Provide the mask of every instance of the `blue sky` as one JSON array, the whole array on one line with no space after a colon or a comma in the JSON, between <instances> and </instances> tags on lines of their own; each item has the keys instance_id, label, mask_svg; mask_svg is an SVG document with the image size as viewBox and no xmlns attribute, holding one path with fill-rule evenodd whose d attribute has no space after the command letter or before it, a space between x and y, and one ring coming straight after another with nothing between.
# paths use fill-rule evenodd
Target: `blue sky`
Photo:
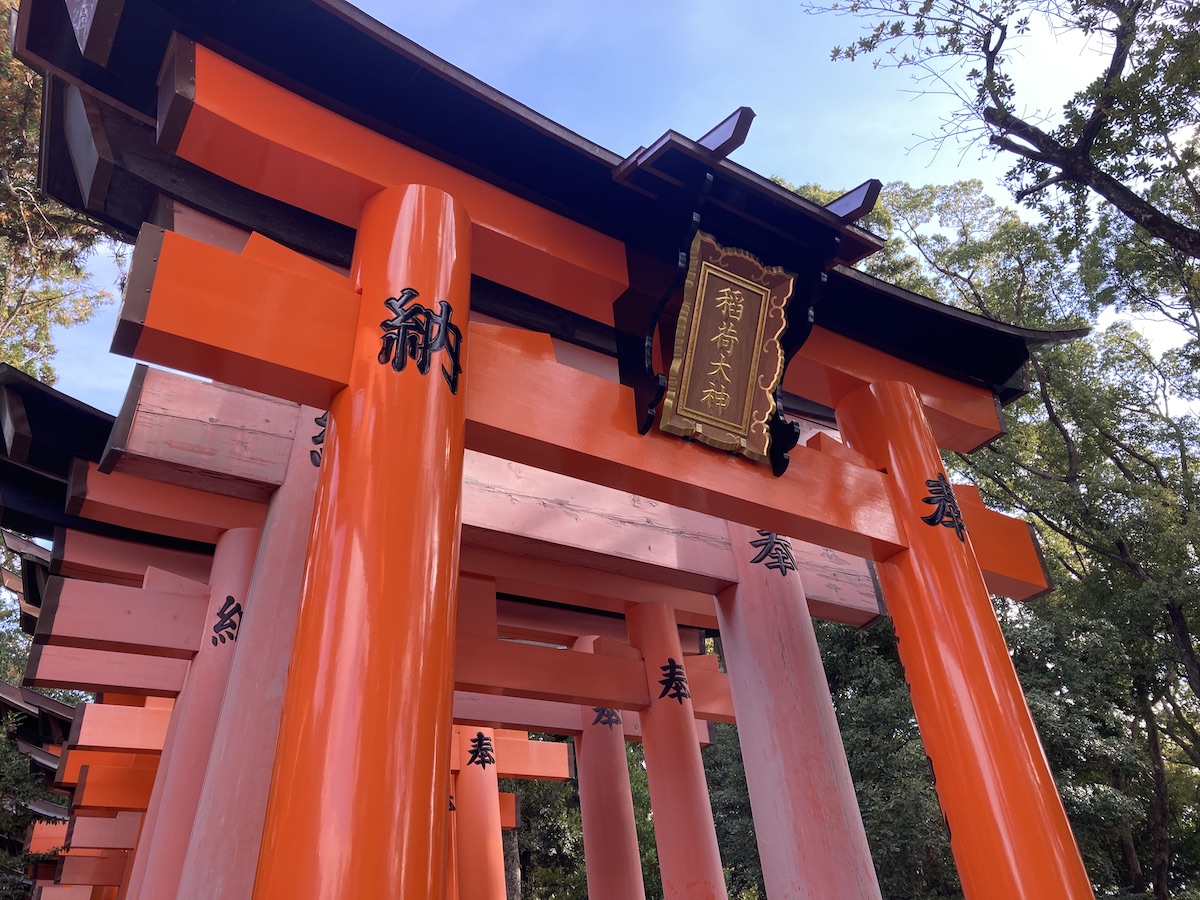
<instances>
[{"instance_id":1,"label":"blue sky","mask_svg":"<svg viewBox=\"0 0 1200 900\"><path fill-rule=\"evenodd\" d=\"M367 0L362 9L446 60L590 140L623 155L673 129L695 139L742 104L758 113L746 144L732 155L733 160L765 175L846 190L870 178L928 183L979 177L998 197L1004 166L978 147L950 142L938 153L920 138L937 133L939 123L955 106L948 97L919 93L906 72L873 68L869 61L830 63L830 47L850 42L861 26L849 17L809 16L787 3L660 0L656 2L549 0L511 0L501 3L472 0L408 3ZM111 413L119 408L134 363L108 354L118 306L112 304L87 325L58 333L57 388ZM1078 81L1081 47L1066 48L1045 38L1032 41L1020 65L1037 89L1028 102L1053 111L1065 98L1061 91ZM99 258L92 267L95 285L115 292L116 268Z\"/></svg>"}]
</instances>

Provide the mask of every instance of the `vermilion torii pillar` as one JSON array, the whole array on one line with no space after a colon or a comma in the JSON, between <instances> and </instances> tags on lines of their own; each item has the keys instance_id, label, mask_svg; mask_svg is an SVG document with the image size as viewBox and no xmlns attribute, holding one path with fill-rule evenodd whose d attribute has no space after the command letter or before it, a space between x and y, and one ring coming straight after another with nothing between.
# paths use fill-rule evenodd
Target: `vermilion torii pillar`
<instances>
[{"instance_id":1,"label":"vermilion torii pillar","mask_svg":"<svg viewBox=\"0 0 1200 900\"><path fill-rule=\"evenodd\" d=\"M625 738L620 711L602 707L598 709L581 707L581 732L575 736L576 757L588 890L589 896L644 900L645 891L630 782ZM575 641L572 649L590 652L597 636L584 636Z\"/></svg>"},{"instance_id":2,"label":"vermilion torii pillar","mask_svg":"<svg viewBox=\"0 0 1200 900\"><path fill-rule=\"evenodd\" d=\"M455 780L454 802L456 809L456 845L461 850L469 848L470 859L458 858L458 890L461 897L482 900L505 900L506 890L498 782L498 770L495 757L495 733L492 728L460 728L460 767Z\"/></svg>"},{"instance_id":3,"label":"vermilion torii pillar","mask_svg":"<svg viewBox=\"0 0 1200 900\"><path fill-rule=\"evenodd\" d=\"M630 640L643 654L651 698L650 705L641 711L644 750L654 818L655 835L665 900L724 900L727 894L700 749L695 739L695 721L681 645L673 609L665 603L652 602L633 605L626 614Z\"/></svg>"},{"instance_id":4,"label":"vermilion torii pillar","mask_svg":"<svg viewBox=\"0 0 1200 900\"><path fill-rule=\"evenodd\" d=\"M717 607L721 638L729 675L764 881L769 895L802 900L879 900L880 891L798 570L789 574L788 557L753 562L756 547L767 549L760 531L730 522L729 531L738 567L739 583L719 594ZM786 543L786 539L771 535L771 539Z\"/></svg>"},{"instance_id":5,"label":"vermilion torii pillar","mask_svg":"<svg viewBox=\"0 0 1200 900\"><path fill-rule=\"evenodd\" d=\"M916 391L909 384L884 381L851 393L836 408L840 431L854 449L869 456L892 475L895 508L909 512L904 524L910 548L878 564L878 574L897 635L900 654L922 736L933 767L939 799L950 828L951 842L965 895L973 900L1080 900L1094 896L1015 673L981 573Z\"/></svg>"},{"instance_id":6,"label":"vermilion torii pillar","mask_svg":"<svg viewBox=\"0 0 1200 900\"><path fill-rule=\"evenodd\" d=\"M366 203L359 227L352 278L362 297L348 385L330 405L313 533L282 717L254 896L256 900L296 900L339 897L441 897L444 891L450 778L446 764L451 742L458 542L464 440L464 384L458 370L459 341L465 342L470 280L469 220L463 208L444 192L419 185L387 188ZM415 297L441 317L442 348L425 361L404 358L411 348L407 331L399 330L390 359L380 341L385 299Z\"/></svg>"},{"instance_id":7,"label":"vermilion torii pillar","mask_svg":"<svg viewBox=\"0 0 1200 900\"><path fill-rule=\"evenodd\" d=\"M191 827L195 815L236 647L236 634L242 616L243 604L249 604L248 589L261 535L258 528L233 528L221 534L214 553L205 634L189 667L187 679L173 709L149 807L143 823L143 833L132 866L126 896L133 900L175 896Z\"/></svg>"}]
</instances>

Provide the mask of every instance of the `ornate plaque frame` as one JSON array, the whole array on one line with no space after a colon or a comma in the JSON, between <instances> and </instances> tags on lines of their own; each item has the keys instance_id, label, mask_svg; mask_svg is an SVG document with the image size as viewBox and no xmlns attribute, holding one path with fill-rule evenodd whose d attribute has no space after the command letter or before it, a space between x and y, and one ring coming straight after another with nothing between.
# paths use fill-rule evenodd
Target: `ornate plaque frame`
<instances>
[{"instance_id":1,"label":"ornate plaque frame","mask_svg":"<svg viewBox=\"0 0 1200 900\"><path fill-rule=\"evenodd\" d=\"M769 461L770 437L767 424L775 410L775 392L784 369L784 356L779 340L786 327L786 306L792 294L795 276L780 267L764 267L756 257L744 251L722 247L709 235L700 232L694 237L679 317L660 427L664 430L764 462Z\"/></svg>"}]
</instances>

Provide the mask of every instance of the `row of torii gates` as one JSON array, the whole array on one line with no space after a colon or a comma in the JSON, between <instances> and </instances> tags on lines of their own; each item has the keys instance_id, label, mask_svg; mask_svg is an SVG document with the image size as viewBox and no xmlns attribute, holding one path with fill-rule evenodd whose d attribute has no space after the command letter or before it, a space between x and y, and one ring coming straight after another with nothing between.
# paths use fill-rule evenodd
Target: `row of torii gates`
<instances>
[{"instance_id":1,"label":"row of torii gates","mask_svg":"<svg viewBox=\"0 0 1200 900\"><path fill-rule=\"evenodd\" d=\"M15 414L22 391L7 390L5 525L54 535L52 575L40 597L29 684L94 689L100 701L80 709L57 776L75 791L59 883L40 887L42 898L503 898L501 778L578 778L590 897L643 897L624 741L643 741L665 896L727 896L700 755L710 721L737 721L767 890L772 899L880 896L808 613L858 626L890 614L968 898L1082 898L1092 893L992 611L989 590L1022 600L1049 587L1027 525L987 509L968 486L949 487L938 448L968 452L1003 432L1000 405L1020 395L1029 347L1073 335L1021 331L949 309L848 269L883 243L854 223L873 205L877 181L821 208L728 161L754 115L744 108L696 142L672 132L623 159L600 149L461 73L338 0L289 4L139 0L24 0L15 27L17 55L46 75L41 178L50 194L138 237L113 350L215 380L211 383L143 368L99 449L59 418ZM703 631L719 629L729 674L703 651ZM528 740L530 732L574 735L573 764L564 744Z\"/></svg>"}]
</instances>

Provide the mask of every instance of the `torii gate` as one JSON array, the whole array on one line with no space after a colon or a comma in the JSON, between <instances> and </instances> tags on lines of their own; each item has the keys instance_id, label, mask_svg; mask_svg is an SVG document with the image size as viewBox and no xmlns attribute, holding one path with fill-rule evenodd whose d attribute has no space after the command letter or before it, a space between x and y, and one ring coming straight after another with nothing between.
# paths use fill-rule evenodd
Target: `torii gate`
<instances>
[{"instance_id":1,"label":"torii gate","mask_svg":"<svg viewBox=\"0 0 1200 900\"><path fill-rule=\"evenodd\" d=\"M53 896L85 884L122 887L122 896L176 894L170 879L179 879L178 896L247 893L254 874L244 852L256 850L261 819L251 812L266 786L279 711L268 683L282 678L293 625L295 581L311 514L310 440L295 427L312 416L292 404L142 368L100 463L77 460L70 468L65 505L79 527L101 530L119 525L136 533L221 544L225 531L267 524L254 575L262 590L249 589L246 622L222 617L210 629L209 586L146 564L154 562L195 575L207 566L197 555L112 539L98 545L95 534L59 531L53 553L55 574L44 586L28 677L29 683L104 692L101 704L79 707L74 731L59 766L59 783L77 786L74 808L79 815L110 816L107 829L86 828L82 840L124 843L95 849L72 838ZM615 620L585 616L507 611L501 618L489 579L466 577L460 602L471 614L460 643L507 632L554 642ZM490 720L573 734L589 730L578 708L542 700L498 706L489 695L464 695L460 718L491 728ZM473 857L468 869L471 896L503 895L503 872L495 842L489 867ZM623 823L588 800L588 844L633 828L632 810ZM580 790L592 797L613 793L613 779L596 782L605 754L593 740ZM641 873L635 838L610 868L596 867L596 884ZM513 765L510 735L503 736L501 773L522 777L562 777L563 769ZM70 454L72 438L23 427L15 438ZM487 690L502 689L503 676L475 665L457 673ZM587 639L589 651L641 660L613 637ZM221 660L229 661L235 640L243 667L225 683L211 677ZM698 713L716 682L693 671ZM586 685L577 675L565 685L551 674L542 688L570 698L571 684ZM246 498L277 482L269 508ZM468 520L489 528L488 508L474 504ZM147 823L133 822L133 839L122 816L144 809ZM537 744L542 758L564 750L563 745ZM624 730L640 731L636 713L625 713ZM727 720L728 701L718 698L714 715ZM198 843L212 864L183 851ZM137 695L166 693L182 701L141 699ZM249 435L257 445L248 465L244 453ZM223 812L235 804L243 813L232 822ZM459 660L489 645L475 640ZM681 642L698 651L695 630ZM504 485L474 482L486 491L504 490ZM157 482L130 473L138 469L156 474ZM561 674L570 653L551 664ZM599 503L611 522L618 509ZM214 421L212 409L223 409L227 418ZM209 766L197 765L210 745ZM612 754L624 771L624 750ZM265 422L279 437L261 431Z\"/></svg>"},{"instance_id":2,"label":"torii gate","mask_svg":"<svg viewBox=\"0 0 1200 900\"><path fill-rule=\"evenodd\" d=\"M964 531L920 524L925 501L949 498L937 446L968 450L997 432L996 391L957 380L819 327L814 328L782 383L835 410L847 448L825 444L795 448L786 478L655 433L637 434L646 412L640 395L571 364L547 336L508 329L470 317L472 273L600 323L613 321L607 305L646 288L630 283L641 250L353 122L188 41L175 39L164 64L157 123L160 146L199 168L269 198L356 230L349 279L271 241L253 240L237 252L147 226L138 242L115 349L329 410L315 523L254 897L442 896L447 826L445 757L450 739L459 510L465 449L473 449L875 560L947 816L964 888L971 897L1087 897L1092 895L995 620L972 539ZM653 196L683 152L761 199L771 190L719 160L727 141L689 146L670 135L611 172L629 190ZM626 614L650 684L683 658L670 605L634 602ZM819 282L822 268L864 256L872 241L832 212L811 208L794 221L818 234L806 278ZM724 896L715 840L684 860L659 847L668 893ZM690 736L691 704L668 696L645 706L642 726ZM719 600L733 642L762 640L757 619L739 628L745 580ZM110 26L78 32L84 54L106 56L117 44ZM434 323L420 356L404 328L419 296L421 316ZM85 137L93 120L90 100L71 98ZM695 786L699 756L688 751L675 766ZM692 827L703 812L680 804L681 827ZM350 750L359 765L347 772L329 762ZM92 167L84 203L103 192ZM775 245L756 224L746 239ZM736 210L736 192L712 200ZM123 93L120 81L88 88ZM549 387L566 402L547 403Z\"/></svg>"}]
</instances>

